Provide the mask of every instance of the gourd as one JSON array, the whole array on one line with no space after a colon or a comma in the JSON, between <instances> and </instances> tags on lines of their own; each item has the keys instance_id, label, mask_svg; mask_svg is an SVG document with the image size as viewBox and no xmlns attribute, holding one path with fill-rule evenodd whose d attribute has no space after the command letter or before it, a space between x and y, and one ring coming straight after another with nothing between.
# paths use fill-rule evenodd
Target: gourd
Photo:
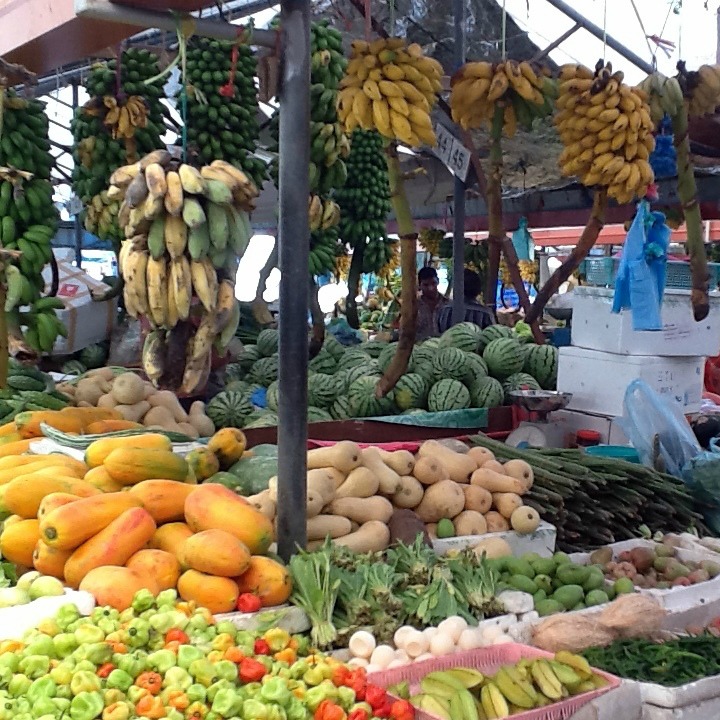
<instances>
[{"instance_id":1,"label":"gourd","mask_svg":"<svg viewBox=\"0 0 720 720\"><path fill-rule=\"evenodd\" d=\"M437 458L440 463L444 466L451 480L460 483L469 483L472 475L478 468L477 463L471 456L454 452L437 441L430 440L423 443L418 450L421 457L431 456Z\"/></svg>"},{"instance_id":2,"label":"gourd","mask_svg":"<svg viewBox=\"0 0 720 720\"><path fill-rule=\"evenodd\" d=\"M213 576L191 569L183 573L179 578L177 587L179 595L183 600L196 603L200 606L208 608L212 614L228 613L235 609L239 593L238 585L229 578Z\"/></svg>"},{"instance_id":3,"label":"gourd","mask_svg":"<svg viewBox=\"0 0 720 720\"><path fill-rule=\"evenodd\" d=\"M383 462L400 476L406 476L412 473L415 463L415 458L413 454L408 451L401 450L389 452L381 448L376 448Z\"/></svg>"},{"instance_id":4,"label":"gourd","mask_svg":"<svg viewBox=\"0 0 720 720\"><path fill-rule=\"evenodd\" d=\"M174 555L165 551L156 549L141 549L130 557L126 563L126 567L136 571L141 575L152 578L158 585L159 591L175 588L181 572L180 564Z\"/></svg>"},{"instance_id":5,"label":"gourd","mask_svg":"<svg viewBox=\"0 0 720 720\"><path fill-rule=\"evenodd\" d=\"M388 547L390 539L390 532L388 527L385 523L373 520L365 523L356 531L350 534L335 540L335 544L349 549L357 553L378 552L384 550Z\"/></svg>"},{"instance_id":6,"label":"gourd","mask_svg":"<svg viewBox=\"0 0 720 720\"><path fill-rule=\"evenodd\" d=\"M187 539L183 547L183 556L185 565L192 569L212 575L224 577L233 577L241 575L249 566L251 556L246 546L233 535L223 530L214 529L200 532Z\"/></svg>"},{"instance_id":7,"label":"gourd","mask_svg":"<svg viewBox=\"0 0 720 720\"><path fill-rule=\"evenodd\" d=\"M77 588L84 577L94 568L110 565L124 565L132 555L145 546L156 530L156 525L149 513L142 508L136 507L125 511L96 535L92 537L75 550L66 563L64 569L65 579L69 586Z\"/></svg>"},{"instance_id":8,"label":"gourd","mask_svg":"<svg viewBox=\"0 0 720 720\"><path fill-rule=\"evenodd\" d=\"M129 489L129 494L137 499L139 505L145 508L150 514L158 525L184 519L184 505L189 494L195 490L195 486L171 480L159 479L151 479L140 482Z\"/></svg>"},{"instance_id":9,"label":"gourd","mask_svg":"<svg viewBox=\"0 0 720 720\"><path fill-rule=\"evenodd\" d=\"M144 382L137 374L130 372L126 372L116 377L113 382L111 391L113 396L119 405L131 406L141 402L145 399L145 387Z\"/></svg>"},{"instance_id":10,"label":"gourd","mask_svg":"<svg viewBox=\"0 0 720 720\"><path fill-rule=\"evenodd\" d=\"M89 593L94 596L99 606L109 605L119 611L127 610L131 605L134 597L139 590L148 589L154 596L161 592L157 584L151 576L142 574L134 569L124 567L104 566L89 571L80 584L80 589Z\"/></svg>"},{"instance_id":11,"label":"gourd","mask_svg":"<svg viewBox=\"0 0 720 720\"><path fill-rule=\"evenodd\" d=\"M292 588L289 572L283 565L272 559L260 556L252 556L248 569L236 579L240 593L251 593L257 596L264 607L280 605L286 602L290 595Z\"/></svg>"},{"instance_id":12,"label":"gourd","mask_svg":"<svg viewBox=\"0 0 720 720\"><path fill-rule=\"evenodd\" d=\"M342 441L332 446L319 448L308 451L307 456L307 465L308 469L313 469L329 467L334 467L347 475L362 463L362 452L360 448L356 443L349 441Z\"/></svg>"},{"instance_id":13,"label":"gourd","mask_svg":"<svg viewBox=\"0 0 720 720\"><path fill-rule=\"evenodd\" d=\"M128 447L114 449L105 459L103 465L112 479L125 485L132 485L147 479L161 478L179 481L187 481L189 474L189 466L184 459L170 451L159 449L148 449Z\"/></svg>"},{"instance_id":14,"label":"gourd","mask_svg":"<svg viewBox=\"0 0 720 720\"><path fill-rule=\"evenodd\" d=\"M146 449L154 449L170 451L173 447L170 439L164 435L156 433L148 433L127 437L116 437L102 438L94 441L87 447L84 458L88 468L94 468L102 465L113 450L125 448Z\"/></svg>"},{"instance_id":15,"label":"gourd","mask_svg":"<svg viewBox=\"0 0 720 720\"><path fill-rule=\"evenodd\" d=\"M67 476L48 475L39 472L20 476L3 487L3 502L6 509L10 512L29 519L37 517L40 504L44 497L52 493L63 492L80 497L89 497L93 495L99 495L101 491L92 485L76 478Z\"/></svg>"},{"instance_id":16,"label":"gourd","mask_svg":"<svg viewBox=\"0 0 720 720\"><path fill-rule=\"evenodd\" d=\"M18 521L4 528L0 536L0 550L3 558L13 563L27 567L32 567L34 550L40 537L39 522L36 518Z\"/></svg>"},{"instance_id":17,"label":"gourd","mask_svg":"<svg viewBox=\"0 0 720 720\"><path fill-rule=\"evenodd\" d=\"M424 493L423 485L415 478L411 476L401 476L401 487L399 491L392 496L392 503L395 507L411 509L417 507L422 500Z\"/></svg>"},{"instance_id":18,"label":"gourd","mask_svg":"<svg viewBox=\"0 0 720 720\"><path fill-rule=\"evenodd\" d=\"M243 432L236 428L222 428L216 432L210 439L208 443L208 448L217 456L222 469L227 469L240 459L245 451L247 444L246 438ZM193 418L193 411L191 407L190 417Z\"/></svg>"},{"instance_id":19,"label":"gourd","mask_svg":"<svg viewBox=\"0 0 720 720\"><path fill-rule=\"evenodd\" d=\"M436 459L429 457L418 457L415 464L412 475L424 485L431 485L449 478L447 471L443 465Z\"/></svg>"},{"instance_id":20,"label":"gourd","mask_svg":"<svg viewBox=\"0 0 720 720\"><path fill-rule=\"evenodd\" d=\"M324 540L326 537L337 538L350 534L352 529L351 522L348 518L335 515L319 515L307 520L307 536L308 540Z\"/></svg>"},{"instance_id":21,"label":"gourd","mask_svg":"<svg viewBox=\"0 0 720 720\"><path fill-rule=\"evenodd\" d=\"M492 470L481 468L472 473L471 484L482 487L492 493L515 493L519 495L525 492L525 487L522 481L508 476L502 475Z\"/></svg>"},{"instance_id":22,"label":"gourd","mask_svg":"<svg viewBox=\"0 0 720 720\"><path fill-rule=\"evenodd\" d=\"M378 491L380 483L379 477L371 470L363 465L351 471L345 480L336 491L335 495L335 499L352 497L357 498L368 498L374 496Z\"/></svg>"},{"instance_id":23,"label":"gourd","mask_svg":"<svg viewBox=\"0 0 720 720\"><path fill-rule=\"evenodd\" d=\"M428 487L421 502L415 510L420 519L427 523L437 522L444 518L452 519L464 509L465 496L459 484L451 480L443 480Z\"/></svg>"},{"instance_id":24,"label":"gourd","mask_svg":"<svg viewBox=\"0 0 720 720\"><path fill-rule=\"evenodd\" d=\"M362 499L353 497L339 498L333 501L330 505L330 512L361 524L373 520L378 520L385 523L389 521L393 513L393 506L391 502L382 496L375 496Z\"/></svg>"},{"instance_id":25,"label":"gourd","mask_svg":"<svg viewBox=\"0 0 720 720\"><path fill-rule=\"evenodd\" d=\"M379 483L379 491L384 494L389 495L395 494L402 486L400 476L383 462L376 448L369 447L362 450L362 459L363 465L373 472L378 477Z\"/></svg>"}]
</instances>

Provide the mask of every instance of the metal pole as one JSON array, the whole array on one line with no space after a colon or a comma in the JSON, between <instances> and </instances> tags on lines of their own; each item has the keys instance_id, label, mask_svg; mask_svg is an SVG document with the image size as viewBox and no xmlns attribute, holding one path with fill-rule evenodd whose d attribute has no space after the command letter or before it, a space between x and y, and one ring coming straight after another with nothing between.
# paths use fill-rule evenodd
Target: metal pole
<instances>
[{"instance_id":1,"label":"metal pole","mask_svg":"<svg viewBox=\"0 0 720 720\"><path fill-rule=\"evenodd\" d=\"M453 196L454 205L453 240L453 292L452 325L464 321L464 263L465 241L465 198L466 188L465 183L459 176L455 176ZM465 0L453 0L454 24L455 58L456 71L465 63Z\"/></svg>"},{"instance_id":2,"label":"metal pole","mask_svg":"<svg viewBox=\"0 0 720 720\"><path fill-rule=\"evenodd\" d=\"M605 43L609 47L649 75L655 71L651 64L647 62L631 51L609 34L604 33L602 29L584 17L581 13L577 11L562 0L547 0L547 2L553 6L594 36Z\"/></svg>"},{"instance_id":3,"label":"metal pole","mask_svg":"<svg viewBox=\"0 0 720 720\"><path fill-rule=\"evenodd\" d=\"M82 252L83 230L81 219L81 213L77 212L74 217L74 229L75 251L75 263L78 268L82 268ZM79 105L79 89L77 81L72 83L72 100L73 114Z\"/></svg>"},{"instance_id":4,"label":"metal pole","mask_svg":"<svg viewBox=\"0 0 720 720\"><path fill-rule=\"evenodd\" d=\"M308 343L308 292L310 231L308 213L310 147L310 16L311 0L281 0L281 63L279 145L279 217L278 230L280 281L279 315L280 321L280 343L278 431L278 517L277 521L278 553L285 561L295 552L297 545L304 547L306 543L307 389Z\"/></svg>"}]
</instances>

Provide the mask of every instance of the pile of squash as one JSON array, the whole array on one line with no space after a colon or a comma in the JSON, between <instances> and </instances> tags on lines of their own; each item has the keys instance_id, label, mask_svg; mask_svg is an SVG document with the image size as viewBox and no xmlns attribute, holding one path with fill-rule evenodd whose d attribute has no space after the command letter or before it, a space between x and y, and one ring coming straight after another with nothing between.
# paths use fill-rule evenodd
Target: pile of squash
<instances>
[{"instance_id":1,"label":"pile of squash","mask_svg":"<svg viewBox=\"0 0 720 720\"><path fill-rule=\"evenodd\" d=\"M209 473L242 457L245 439L235 430L220 430L211 440L207 449L185 459L173 453L168 438L158 434L104 438L91 443L82 462L60 454L0 456L0 504L7 515L0 536L0 551L7 560L61 579L67 586L91 592L100 604L126 608L135 592L144 587L155 593L176 587L181 597L218 613L235 611L239 593L254 593L265 607L285 603L291 591L290 577L284 566L265 556L273 540L273 524L246 500L219 484L196 485L195 469Z\"/></svg>"},{"instance_id":2,"label":"pile of squash","mask_svg":"<svg viewBox=\"0 0 720 720\"><path fill-rule=\"evenodd\" d=\"M307 455L307 532L309 548L318 547L328 535L337 543L358 552L382 551L391 541L390 523L396 510L412 510L423 524L430 537L474 536L511 530L524 534L535 532L541 519L534 509L523 504L522 495L531 489L534 477L532 467L519 459L500 464L489 450L478 448L457 452L441 442L430 440L423 443L416 454L403 450L391 452L373 446L362 448L353 442L344 441L331 446L310 450ZM246 498L267 518L275 520L277 495L277 478L271 478L268 490ZM438 533L444 524L451 532Z\"/></svg>"}]
</instances>

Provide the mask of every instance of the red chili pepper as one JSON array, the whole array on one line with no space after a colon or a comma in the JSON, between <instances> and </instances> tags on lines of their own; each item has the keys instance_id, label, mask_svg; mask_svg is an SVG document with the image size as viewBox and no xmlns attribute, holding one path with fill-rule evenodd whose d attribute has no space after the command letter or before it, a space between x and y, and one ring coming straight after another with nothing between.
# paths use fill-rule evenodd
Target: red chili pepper
<instances>
[{"instance_id":1,"label":"red chili pepper","mask_svg":"<svg viewBox=\"0 0 720 720\"><path fill-rule=\"evenodd\" d=\"M353 671L351 671L347 686L351 688L355 693L357 701L361 702L365 700L367 683L367 674L364 668L358 668Z\"/></svg>"},{"instance_id":2,"label":"red chili pepper","mask_svg":"<svg viewBox=\"0 0 720 720\"><path fill-rule=\"evenodd\" d=\"M393 702L390 711L390 717L394 720L414 720L414 707L406 700L398 700Z\"/></svg>"},{"instance_id":3,"label":"red chili pepper","mask_svg":"<svg viewBox=\"0 0 720 720\"><path fill-rule=\"evenodd\" d=\"M236 605L236 607L239 612L248 613L258 612L262 607L261 599L252 593L243 593L239 595Z\"/></svg>"},{"instance_id":4,"label":"red chili pepper","mask_svg":"<svg viewBox=\"0 0 720 720\"><path fill-rule=\"evenodd\" d=\"M114 664L109 662L100 666L97 671L96 675L101 678L107 678L109 675L115 668Z\"/></svg>"},{"instance_id":5,"label":"red chili pepper","mask_svg":"<svg viewBox=\"0 0 720 720\"><path fill-rule=\"evenodd\" d=\"M375 715L377 715L377 710L388 703L388 697L386 691L382 688L378 686L370 684L366 688L365 701L369 703L373 710Z\"/></svg>"},{"instance_id":6,"label":"red chili pepper","mask_svg":"<svg viewBox=\"0 0 720 720\"><path fill-rule=\"evenodd\" d=\"M348 720L369 720L370 717L367 711L363 708L356 708L355 710L351 711L348 717Z\"/></svg>"},{"instance_id":7,"label":"red chili pepper","mask_svg":"<svg viewBox=\"0 0 720 720\"><path fill-rule=\"evenodd\" d=\"M244 658L239 665L239 679L244 683L258 682L267 674L267 670L263 664L251 658Z\"/></svg>"},{"instance_id":8,"label":"red chili pepper","mask_svg":"<svg viewBox=\"0 0 720 720\"><path fill-rule=\"evenodd\" d=\"M314 714L314 720L346 720L346 715L342 708L328 700L323 700L317 708Z\"/></svg>"},{"instance_id":9,"label":"red chili pepper","mask_svg":"<svg viewBox=\"0 0 720 720\"><path fill-rule=\"evenodd\" d=\"M391 715L392 701L388 699L382 706L376 709L374 707L373 712L374 716L380 718L390 718Z\"/></svg>"},{"instance_id":10,"label":"red chili pepper","mask_svg":"<svg viewBox=\"0 0 720 720\"><path fill-rule=\"evenodd\" d=\"M173 628L166 633L165 638L165 643L176 642L183 644L189 644L189 639L188 635L181 630L177 628Z\"/></svg>"},{"instance_id":11,"label":"red chili pepper","mask_svg":"<svg viewBox=\"0 0 720 720\"><path fill-rule=\"evenodd\" d=\"M270 647L268 642L260 638L255 640L253 649L255 655L269 655L273 653Z\"/></svg>"}]
</instances>

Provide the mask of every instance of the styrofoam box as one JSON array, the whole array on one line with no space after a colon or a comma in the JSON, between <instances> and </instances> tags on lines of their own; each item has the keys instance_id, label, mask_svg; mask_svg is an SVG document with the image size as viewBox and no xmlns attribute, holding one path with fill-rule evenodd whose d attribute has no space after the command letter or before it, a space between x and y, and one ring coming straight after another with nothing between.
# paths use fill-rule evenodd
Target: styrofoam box
<instances>
[{"instance_id":1,"label":"styrofoam box","mask_svg":"<svg viewBox=\"0 0 720 720\"><path fill-rule=\"evenodd\" d=\"M24 605L13 606L0 609L0 640L20 640L26 631L37 627L43 620L53 617L65 605L71 604L75 605L81 615L90 615L96 605L95 599L90 593L66 588L64 595L42 597Z\"/></svg>"},{"instance_id":2,"label":"styrofoam box","mask_svg":"<svg viewBox=\"0 0 720 720\"><path fill-rule=\"evenodd\" d=\"M551 557L555 551L556 528L550 524L542 521L535 532L523 535L513 531L493 533L487 533L482 535L464 536L442 539L432 539L434 551L439 555L444 555L453 550L462 550L469 547L473 547L483 540L496 537L503 539L508 543L514 555L521 555L527 553L534 552L543 557Z\"/></svg>"},{"instance_id":3,"label":"styrofoam box","mask_svg":"<svg viewBox=\"0 0 720 720\"><path fill-rule=\"evenodd\" d=\"M559 391L572 393L573 397L568 406L569 410L583 411L604 415L623 416L623 403L627 387L633 380L640 379L644 381L661 396L677 403L686 415L699 412L702 405L704 357L679 357L631 356L573 347L561 347L559 351L558 375L557 386Z\"/></svg>"},{"instance_id":4,"label":"styrofoam box","mask_svg":"<svg viewBox=\"0 0 720 720\"><path fill-rule=\"evenodd\" d=\"M632 311L624 310L617 314L612 313L614 289L587 287L577 287L573 293L572 346L627 355L692 356L714 356L720 353L720 293L715 292L710 295L710 311L706 319L701 322L695 322L692 313L689 290L667 289L664 294L661 317L664 329L657 331L633 331Z\"/></svg>"},{"instance_id":5,"label":"styrofoam box","mask_svg":"<svg viewBox=\"0 0 720 720\"><path fill-rule=\"evenodd\" d=\"M254 613L243 613L237 612L215 615L216 621L230 621L239 630L253 631L270 624L274 627L278 627L292 634L308 631L312 627L309 619L304 611L297 607L289 605L272 606Z\"/></svg>"}]
</instances>

